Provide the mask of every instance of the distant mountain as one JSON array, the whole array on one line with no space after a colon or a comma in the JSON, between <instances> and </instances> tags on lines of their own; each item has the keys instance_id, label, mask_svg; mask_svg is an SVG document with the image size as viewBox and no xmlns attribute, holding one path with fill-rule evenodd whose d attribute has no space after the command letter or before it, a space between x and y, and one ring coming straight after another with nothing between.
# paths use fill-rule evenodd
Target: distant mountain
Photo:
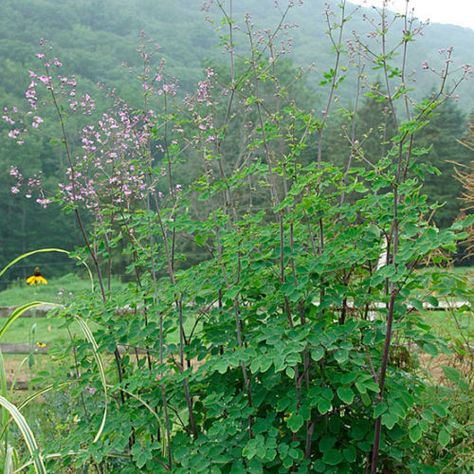
<instances>
[{"instance_id":1,"label":"distant mountain","mask_svg":"<svg viewBox=\"0 0 474 474\"><path fill-rule=\"evenodd\" d=\"M192 90L202 76L201 67L205 61L228 61L219 44L219 36L226 34L226 27L221 25L215 4L209 12L202 11L202 0L0 0L0 107L24 103L24 94L29 82L28 69L38 71L40 65L35 56L40 38L47 38L54 46L54 54L64 62L63 75L76 74L79 84L93 94L100 110L105 104L95 89L97 81L116 88L121 96L138 107L141 103L142 89L136 78L142 67L137 51L140 31L145 31L148 38L159 44L169 72L179 78L182 90ZM43 111L44 122L36 134L29 137L23 147L6 137L10 126L0 119L0 267L13 256L30 249L55 246L72 248L77 241L79 232L73 230L72 220L58 213L54 207L43 209L23 196L11 194L12 179L9 175L10 165L19 166L28 176L40 170L52 183L63 171L63 150L52 137L58 137L57 120ZM314 70L308 77L308 84L316 89L323 75L333 64L330 41L325 34L324 0L306 0L303 5L292 9L287 21L299 26L285 30L285 34L294 38L292 56L294 63L304 66L314 63ZM435 83L433 75L421 67L424 61L437 67L443 63L437 49L454 46L456 64L473 63L474 30L454 26L431 25L412 46L407 68L417 74L417 99L429 94ZM233 0L236 24L235 37L238 52L242 51L246 38L243 30L245 13L249 12L257 28L271 27L279 21L279 12L274 7L274 0ZM371 27L362 15L373 15L371 10L358 9L346 29L345 41L350 38L354 29L364 38L370 35ZM474 80L459 88L461 106L467 114L474 109ZM338 91L343 101L348 102L354 96L353 79L349 76ZM368 81L376 81L381 71L368 71ZM456 137L445 137L437 128L435 135L454 141ZM67 128L79 125L72 116ZM333 0L333 8L337 11L337 2ZM64 267L58 262L58 273ZM282 5L288 0L279 0ZM319 106L310 102L309 106ZM356 7L348 6L349 11Z\"/></svg>"},{"instance_id":2,"label":"distant mountain","mask_svg":"<svg viewBox=\"0 0 474 474\"><path fill-rule=\"evenodd\" d=\"M166 58L170 69L181 81L184 88L190 88L198 78L202 61L206 59L225 59L218 45L218 23L212 24L205 21L206 16L217 17L215 4L209 13L202 10L203 0L60 0L0 0L0 105L6 95L22 95L27 79L22 72L33 64L39 38L49 38L69 69L91 82L101 81L119 88L123 94L133 97L135 92L126 69L121 66L125 62L137 71L141 63L136 51L139 41L139 32L143 29L149 38L160 44L162 53ZM474 30L450 25L433 24L427 27L412 45L408 65L409 71L416 71L420 94L428 94L436 81L432 74L421 67L424 61L439 67L442 62L437 50L454 46L456 64L474 63ZM311 78L316 85L322 75L332 64L331 45L325 33L327 29L323 0L306 0L303 5L292 9L288 21L299 26L287 31L294 39L293 60L300 65L314 64L314 72ZM269 27L279 20L279 13L272 0L234 0L234 13L237 25L243 25L244 14L249 12L257 26ZM345 39L349 39L355 29L364 39L372 29L363 15L374 15L371 9L359 8L354 14L351 22L347 24ZM460 87L460 104L467 113L474 108L474 80ZM343 97L350 98L352 94L350 79L341 91ZM236 39L240 44L246 39L236 31ZM356 6L348 4L347 12L354 10ZM368 72L375 79L379 71ZM333 1L333 9L337 12L337 2ZM283 6L287 0L279 0Z\"/></svg>"}]
</instances>

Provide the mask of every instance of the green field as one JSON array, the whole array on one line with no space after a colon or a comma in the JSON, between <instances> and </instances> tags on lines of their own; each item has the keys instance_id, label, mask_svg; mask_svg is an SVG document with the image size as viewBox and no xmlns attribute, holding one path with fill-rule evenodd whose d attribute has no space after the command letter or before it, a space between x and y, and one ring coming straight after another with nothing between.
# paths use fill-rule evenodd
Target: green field
<instances>
[{"instance_id":1,"label":"green field","mask_svg":"<svg viewBox=\"0 0 474 474\"><path fill-rule=\"evenodd\" d=\"M424 311L424 317L426 322L431 325L434 333L451 341L464 338L472 341L474 337L474 313L463 313L461 314L457 311L452 312L448 311Z\"/></svg>"},{"instance_id":2,"label":"green field","mask_svg":"<svg viewBox=\"0 0 474 474\"><path fill-rule=\"evenodd\" d=\"M30 287L25 282L20 281L0 293L0 308L17 306L28 302L37 300L54 303L66 303L79 293L90 291L91 287L90 281L78 278L73 275L67 275L60 278L52 279L45 285ZM68 326L61 320L56 317L19 317L3 336L0 342L4 344L32 344L43 343L48 345L59 344L69 339ZM76 324L69 325L69 330L74 337L82 337L82 332ZM127 285L117 280L113 280L111 286L112 290L119 290ZM178 334L169 334L170 342L176 343L179 339ZM193 322L189 319L185 325L187 330L191 330ZM94 332L94 324L89 321L89 325ZM7 318L0 318L0 323L5 322ZM12 354L5 354L5 358L11 358Z\"/></svg>"},{"instance_id":3,"label":"green field","mask_svg":"<svg viewBox=\"0 0 474 474\"><path fill-rule=\"evenodd\" d=\"M56 319L46 318L33 318L19 318L8 330L3 337L2 343L7 343L11 344L18 343L28 343L32 344L41 343L49 344L53 342L57 343L65 340L69 338L68 332L63 322ZM74 334L78 332L71 326L70 330Z\"/></svg>"},{"instance_id":4,"label":"green field","mask_svg":"<svg viewBox=\"0 0 474 474\"><path fill-rule=\"evenodd\" d=\"M0 307L20 305L32 301L37 300L56 303L62 303L71 300L77 293L91 289L91 281L80 278L73 274L69 274L62 277L49 280L47 285L40 285L33 287L27 285L25 281L20 280L13 284L8 288L0 293ZM114 278L110 288L117 289L126 285Z\"/></svg>"},{"instance_id":5,"label":"green field","mask_svg":"<svg viewBox=\"0 0 474 474\"><path fill-rule=\"evenodd\" d=\"M0 307L11 307L37 300L54 303L66 303L77 294L91 289L91 284L89 280L81 279L74 275L67 275L59 278L49 280L47 285L32 287L28 286L24 281L18 281L0 293ZM79 327L75 324L67 326L62 320L52 317L20 317L4 334L1 341L2 344L29 344L33 347L44 344L48 346L61 344L69 339L71 334L74 337L82 337L82 333ZM18 365L25 355L4 354L7 363ZM125 286L117 280L114 280L111 286L115 289ZM49 358L43 355L39 355L35 357L38 361ZM6 322L6 318L0 318L0 324Z\"/></svg>"}]
</instances>

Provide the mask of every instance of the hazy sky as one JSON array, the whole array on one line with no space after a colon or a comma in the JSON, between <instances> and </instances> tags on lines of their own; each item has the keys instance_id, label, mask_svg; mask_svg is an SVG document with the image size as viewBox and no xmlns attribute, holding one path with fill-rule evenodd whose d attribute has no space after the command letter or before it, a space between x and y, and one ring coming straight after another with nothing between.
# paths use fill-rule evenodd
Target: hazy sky
<instances>
[{"instance_id":1,"label":"hazy sky","mask_svg":"<svg viewBox=\"0 0 474 474\"><path fill-rule=\"evenodd\" d=\"M429 20L434 23L446 23L460 25L466 27L474 28L474 0L410 0L409 6L415 9L415 15L422 20ZM389 0L389 8L396 11L405 12L406 0ZM384 0L348 0L351 2L368 6L372 5L381 6Z\"/></svg>"}]
</instances>

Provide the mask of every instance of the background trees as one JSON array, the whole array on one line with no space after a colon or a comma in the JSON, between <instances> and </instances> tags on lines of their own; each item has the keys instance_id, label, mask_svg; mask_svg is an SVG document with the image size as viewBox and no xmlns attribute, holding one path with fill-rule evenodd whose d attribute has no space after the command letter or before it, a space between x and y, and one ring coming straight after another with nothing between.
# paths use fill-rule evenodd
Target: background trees
<instances>
[{"instance_id":1,"label":"background trees","mask_svg":"<svg viewBox=\"0 0 474 474\"><path fill-rule=\"evenodd\" d=\"M60 10L54 2L20 2L3 0L0 30L0 105L4 107L21 102L28 84L23 70L34 67L39 38L46 37L55 45L57 54L68 58L64 68L65 74L75 74L83 88L95 96L98 114L111 103L95 87L100 81L107 91L115 88L120 96L135 106L141 107L141 89L133 79L140 73L140 61L136 52L139 30L143 30L160 44L160 54L167 63L168 74L179 76L179 95L192 91L202 61L212 64L216 70L224 69L218 49L213 47L223 27L216 20L214 10L199 13L198 2L190 4L184 1L148 2L117 2L113 0L98 3L87 0L63 2ZM10 252L45 244L54 228L54 236L71 246L76 242L71 237L69 217L53 216L35 205L34 200L20 202L20 196L12 197L7 190L14 184L8 174L10 162L40 170L51 185L63 170L64 162L61 146L51 138L57 135L57 129L46 114L40 135L30 139L28 146L16 146L6 137L7 125L3 120L0 126L0 214L2 225L0 260L5 261ZM331 63L324 32L327 28L323 6L317 2L310 2L290 12L288 18L301 26L297 29L291 28L282 36L286 57L293 49L295 65L315 63L314 67L303 74L307 81L291 81L295 75L290 62L278 64L278 73L283 90L281 99L283 107L285 94L315 110L323 109L322 97L315 87ZM441 168L441 175L428 178L427 189L433 200L447 201L438 218L440 226L452 222L459 208L456 198L460 187L451 177L453 168L449 161L465 160L465 153L455 140L462 135L463 117L457 105L445 105L433 125L425 131L425 143L434 143L426 162ZM460 61L469 57L470 31L465 29L436 25L426 30L410 60L410 67L418 70L425 59L434 67L442 63L437 49L456 39L456 54ZM356 132L370 156L379 157L385 148L382 125L385 121L384 103L365 98L362 91L360 102L366 101L357 113L358 128ZM345 118L333 114L328 123L329 145L335 162L342 162L350 151L350 121L346 113ZM269 24L278 20L278 11L246 0L234 4L234 13L241 16L248 8L259 21L265 16ZM348 86L340 88L340 106L351 110L356 83L353 65L344 79ZM429 74L420 73L418 79L420 94L426 94L433 84ZM370 22L361 20L362 15L354 15L353 27L363 35L370 31ZM470 111L470 84L461 86L463 113ZM369 84L375 84L379 72L368 70L366 91L370 90ZM246 31L236 29L237 57ZM188 167L181 169L180 181L188 182L193 171ZM78 132L82 124L72 116L68 126ZM239 137L225 144L228 149L242 146ZM308 157L314 155L316 144L312 140L305 151ZM212 26L207 28L202 20L207 15ZM351 32L346 32L344 38L349 38Z\"/></svg>"}]
</instances>

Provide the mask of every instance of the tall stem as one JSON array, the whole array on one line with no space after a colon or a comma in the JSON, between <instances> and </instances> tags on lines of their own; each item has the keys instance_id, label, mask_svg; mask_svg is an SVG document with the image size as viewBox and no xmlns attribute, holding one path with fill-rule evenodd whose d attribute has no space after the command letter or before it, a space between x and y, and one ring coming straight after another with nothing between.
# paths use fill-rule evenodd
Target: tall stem
<instances>
[{"instance_id":1,"label":"tall stem","mask_svg":"<svg viewBox=\"0 0 474 474\"><path fill-rule=\"evenodd\" d=\"M73 200L76 201L76 179L73 161L67 137L64 118L58 103L52 82L49 80L48 88L50 92L55 110L60 123L64 148L71 172L71 183ZM97 258L97 256L87 236L86 230L79 210L75 204L74 206L74 213L81 232L82 237L95 266L98 278L103 303L106 303L106 295L101 268ZM116 363L119 382L122 382L123 376L123 372L120 354L116 345L114 352L115 361ZM47 77L50 77L49 67L45 67ZM124 402L124 397L121 391L122 402Z\"/></svg>"},{"instance_id":2,"label":"tall stem","mask_svg":"<svg viewBox=\"0 0 474 474\"><path fill-rule=\"evenodd\" d=\"M169 237L163 222L158 200L155 193L153 194L156 208L156 214L161 232L166 259L168 276L174 287L176 284L176 279L173 267L173 263L169 243ZM185 344L184 331L184 324L182 296L175 299L175 304L179 317L179 332L180 336L179 343L180 371L184 372L185 368L184 351ZM193 403L189 388L189 383L186 377L183 380L184 393L188 409L188 413L191 432L195 438L198 434L193 409ZM162 337L162 328L160 331Z\"/></svg>"}]
</instances>

